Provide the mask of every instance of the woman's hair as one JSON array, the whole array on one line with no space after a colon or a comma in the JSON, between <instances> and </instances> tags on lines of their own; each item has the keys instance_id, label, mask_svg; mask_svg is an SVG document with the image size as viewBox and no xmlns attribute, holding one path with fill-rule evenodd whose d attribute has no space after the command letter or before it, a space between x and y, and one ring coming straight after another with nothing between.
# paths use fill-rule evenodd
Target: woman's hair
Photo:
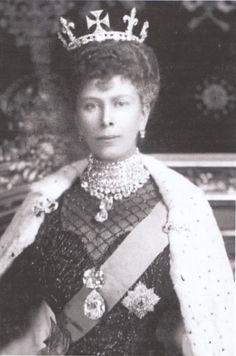
<instances>
[{"instance_id":1,"label":"woman's hair","mask_svg":"<svg viewBox=\"0 0 236 356\"><path fill-rule=\"evenodd\" d=\"M101 43L95 42L91 42L81 48L71 52L72 58L72 69L70 81L72 92L72 99L76 99L79 92L89 80L96 79L100 79L104 82L109 81L114 75L120 75L126 79L129 79L134 86L138 89L142 104L150 104L151 109L152 108L157 98L160 87L160 77L157 59L152 49L146 45L133 42L123 41L125 42L117 42L113 40L107 40Z\"/></svg>"}]
</instances>

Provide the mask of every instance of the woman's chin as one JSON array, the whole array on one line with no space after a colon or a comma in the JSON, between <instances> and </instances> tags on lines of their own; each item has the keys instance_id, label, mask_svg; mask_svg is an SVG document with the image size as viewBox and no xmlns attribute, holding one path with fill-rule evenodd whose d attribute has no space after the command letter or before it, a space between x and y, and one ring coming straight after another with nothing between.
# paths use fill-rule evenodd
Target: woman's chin
<instances>
[{"instance_id":1,"label":"woman's chin","mask_svg":"<svg viewBox=\"0 0 236 356\"><path fill-rule=\"evenodd\" d=\"M125 159L129 157L133 154L135 153L135 148L134 150L124 151L120 149L116 146L117 147L106 147L102 149L92 152L97 159L105 161L117 161Z\"/></svg>"}]
</instances>

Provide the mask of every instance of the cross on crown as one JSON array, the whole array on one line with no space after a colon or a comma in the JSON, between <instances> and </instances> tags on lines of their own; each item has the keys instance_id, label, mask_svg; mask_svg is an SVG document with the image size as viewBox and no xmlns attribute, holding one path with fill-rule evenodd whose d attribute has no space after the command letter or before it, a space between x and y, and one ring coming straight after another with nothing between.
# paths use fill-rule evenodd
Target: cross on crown
<instances>
[{"instance_id":1,"label":"cross on crown","mask_svg":"<svg viewBox=\"0 0 236 356\"><path fill-rule=\"evenodd\" d=\"M94 11L91 11L90 14L92 14L95 18L95 20L93 20L87 16L86 17L87 25L88 29L94 25L96 25L96 27L94 33L100 33L104 31L101 25L102 24L107 25L105 26L110 27L110 23L108 13L102 20L100 17L103 11L104 10L98 10Z\"/></svg>"},{"instance_id":2,"label":"cross on crown","mask_svg":"<svg viewBox=\"0 0 236 356\"><path fill-rule=\"evenodd\" d=\"M61 32L58 33L58 36L67 50L72 50L93 41L100 42L108 39L112 39L116 41L134 41L140 43L144 42L147 36L147 31L149 27L148 21L145 21L141 30L139 36L133 34L133 28L138 24L138 20L136 17L136 9L134 8L130 11L130 15L123 15L123 22L128 23L126 31L107 31L104 27L110 28L110 24L109 15L107 14L103 17L102 17L103 10L90 11L90 16L86 16L87 28L89 29L94 26L95 26L94 32L85 35L77 38L74 35L72 31L75 27L74 23L62 17L60 18L61 28Z\"/></svg>"}]
</instances>

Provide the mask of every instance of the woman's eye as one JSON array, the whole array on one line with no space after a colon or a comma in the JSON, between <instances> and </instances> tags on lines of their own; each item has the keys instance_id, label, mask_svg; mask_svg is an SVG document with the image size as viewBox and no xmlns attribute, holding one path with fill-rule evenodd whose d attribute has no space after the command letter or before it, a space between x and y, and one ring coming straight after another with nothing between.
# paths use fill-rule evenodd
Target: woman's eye
<instances>
[{"instance_id":1,"label":"woman's eye","mask_svg":"<svg viewBox=\"0 0 236 356\"><path fill-rule=\"evenodd\" d=\"M128 101L122 100L118 100L114 102L114 106L117 107L123 107L127 105L128 105Z\"/></svg>"},{"instance_id":2,"label":"woman's eye","mask_svg":"<svg viewBox=\"0 0 236 356\"><path fill-rule=\"evenodd\" d=\"M96 109L97 105L96 103L87 103L83 104L83 109L86 111L92 111Z\"/></svg>"}]
</instances>

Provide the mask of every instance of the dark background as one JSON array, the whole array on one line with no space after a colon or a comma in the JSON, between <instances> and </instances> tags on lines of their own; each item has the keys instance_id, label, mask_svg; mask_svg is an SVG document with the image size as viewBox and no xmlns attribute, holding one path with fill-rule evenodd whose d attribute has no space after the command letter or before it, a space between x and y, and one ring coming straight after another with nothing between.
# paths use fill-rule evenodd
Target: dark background
<instances>
[{"instance_id":1,"label":"dark background","mask_svg":"<svg viewBox=\"0 0 236 356\"><path fill-rule=\"evenodd\" d=\"M71 124L64 111L60 109L58 123L49 115L55 108L49 106L46 118L41 119L41 124L39 128L40 104L35 104L39 95L42 79L47 82L46 89L50 91L50 86L54 85L57 91L57 101L63 102L63 89L53 75L62 71L64 66L61 46L56 35L58 16L63 15L72 19L81 30L85 23L84 16L91 10L103 8L109 10L111 24L125 30L126 26L122 22L122 16L135 5L137 9L137 16L140 20L136 30L139 31L144 20L148 19L150 23L149 35L145 43L153 47L160 63L162 84L160 96L148 126L147 137L144 150L149 152L210 153L224 152L223 153L235 152L236 144L235 116L236 108L236 3L228 1L184 1L111 1L21 0L6 0L0 6L0 89L1 99L0 126L0 144L5 139L13 139L19 135L19 121L35 120L34 134L48 133L70 130ZM30 84L34 93L27 99L25 91ZM32 135L32 128L20 131L20 135ZM28 115L31 109L32 115Z\"/></svg>"}]
</instances>

